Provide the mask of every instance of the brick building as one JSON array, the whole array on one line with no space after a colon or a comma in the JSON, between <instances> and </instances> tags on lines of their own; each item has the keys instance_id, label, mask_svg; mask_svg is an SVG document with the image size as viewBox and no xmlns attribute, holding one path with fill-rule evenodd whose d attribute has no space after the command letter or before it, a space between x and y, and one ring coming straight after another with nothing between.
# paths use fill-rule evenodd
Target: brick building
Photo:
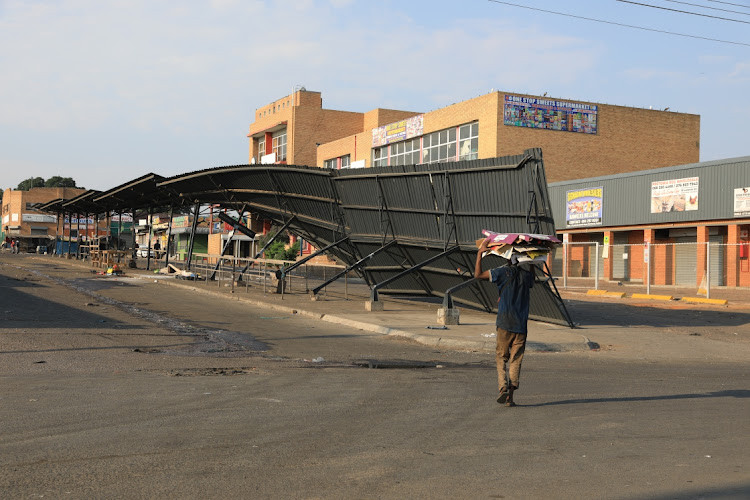
<instances>
[{"instance_id":1,"label":"brick building","mask_svg":"<svg viewBox=\"0 0 750 500\"><path fill-rule=\"evenodd\" d=\"M700 119L698 115L499 92L494 92L426 113L381 109L360 113L322 109L321 93L301 90L256 110L255 120L250 127L250 162L284 163L334 168L382 166L405 164L442 162L510 155L529 148L543 148L548 181L553 182L699 162Z\"/></svg>"},{"instance_id":2,"label":"brick building","mask_svg":"<svg viewBox=\"0 0 750 500\"><path fill-rule=\"evenodd\" d=\"M565 258L560 253L554 268L572 278L593 277L596 272L605 281L648 283L655 285L695 287L707 280L709 285L724 287L750 287L750 157L735 158L554 183L549 186L550 201L554 216L556 230L566 245Z\"/></svg>"},{"instance_id":3,"label":"brick building","mask_svg":"<svg viewBox=\"0 0 750 500\"><path fill-rule=\"evenodd\" d=\"M2 201L2 239L8 238L19 239L21 252L35 251L38 246L45 247L53 241L58 231L58 225L57 216L38 211L34 207L39 204L46 203L58 199L71 199L85 192L84 189L64 187L47 188L39 187L24 191L9 189L4 191Z\"/></svg>"}]
</instances>

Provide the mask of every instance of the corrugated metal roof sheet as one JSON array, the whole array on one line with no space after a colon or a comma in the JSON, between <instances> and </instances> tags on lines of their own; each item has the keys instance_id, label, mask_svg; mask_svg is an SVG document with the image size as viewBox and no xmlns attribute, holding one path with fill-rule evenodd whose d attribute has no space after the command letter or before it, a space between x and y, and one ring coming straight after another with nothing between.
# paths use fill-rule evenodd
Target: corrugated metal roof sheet
<instances>
[{"instance_id":1,"label":"corrugated metal roof sheet","mask_svg":"<svg viewBox=\"0 0 750 500\"><path fill-rule=\"evenodd\" d=\"M367 261L360 271L370 285L381 282L456 245L459 250L385 286L383 292L442 296L446 290L472 277L476 250L475 241L484 229L506 232L533 232L553 234L554 228L546 186L541 150L535 149L523 154L490 159L438 164L343 170L330 170L314 167L267 165L230 166L193 172L163 180L158 185L179 194L182 199L203 203L218 203L236 208L245 203L249 210L281 224L295 217L289 229L321 248L348 236L348 242L332 249L330 253L344 263L351 265L395 238L396 245ZM456 299L489 310L494 309L497 294L488 283L479 283L456 293ZM567 318L551 293L534 292L533 315L538 319L566 323Z\"/></svg>"}]
</instances>

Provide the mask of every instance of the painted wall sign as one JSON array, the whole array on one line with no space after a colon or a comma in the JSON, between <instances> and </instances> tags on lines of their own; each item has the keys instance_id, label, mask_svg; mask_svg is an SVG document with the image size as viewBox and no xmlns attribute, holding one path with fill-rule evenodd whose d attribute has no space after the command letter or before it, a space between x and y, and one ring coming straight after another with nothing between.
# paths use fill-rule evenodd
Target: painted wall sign
<instances>
[{"instance_id":1,"label":"painted wall sign","mask_svg":"<svg viewBox=\"0 0 750 500\"><path fill-rule=\"evenodd\" d=\"M410 118L372 129L372 147L379 147L393 142L397 142L423 135L424 131L423 122L424 115L418 115Z\"/></svg>"},{"instance_id":2,"label":"painted wall sign","mask_svg":"<svg viewBox=\"0 0 750 500\"><path fill-rule=\"evenodd\" d=\"M734 189L734 217L741 217L750 216L750 187L746 187L742 188L738 188Z\"/></svg>"},{"instance_id":3,"label":"painted wall sign","mask_svg":"<svg viewBox=\"0 0 750 500\"><path fill-rule=\"evenodd\" d=\"M600 187L569 191L566 192L566 223L567 227L574 227L602 225L603 201L603 187Z\"/></svg>"},{"instance_id":4,"label":"painted wall sign","mask_svg":"<svg viewBox=\"0 0 750 500\"><path fill-rule=\"evenodd\" d=\"M578 133L597 134L597 119L598 107L593 105L557 100L509 95L505 95L504 110L504 125L512 126L574 132Z\"/></svg>"},{"instance_id":5,"label":"painted wall sign","mask_svg":"<svg viewBox=\"0 0 750 500\"><path fill-rule=\"evenodd\" d=\"M31 214L22 214L22 221L25 222L51 223L57 223L57 215Z\"/></svg>"},{"instance_id":6,"label":"painted wall sign","mask_svg":"<svg viewBox=\"0 0 750 500\"><path fill-rule=\"evenodd\" d=\"M693 177L689 178L675 179L652 182L651 187L651 213L677 212L698 210L699 177Z\"/></svg>"}]
</instances>

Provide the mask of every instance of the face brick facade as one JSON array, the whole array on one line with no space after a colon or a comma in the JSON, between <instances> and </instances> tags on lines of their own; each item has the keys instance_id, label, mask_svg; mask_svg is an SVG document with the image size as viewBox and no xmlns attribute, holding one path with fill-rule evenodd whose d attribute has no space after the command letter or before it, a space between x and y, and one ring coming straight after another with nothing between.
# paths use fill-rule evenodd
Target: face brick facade
<instances>
[{"instance_id":1,"label":"face brick facade","mask_svg":"<svg viewBox=\"0 0 750 500\"><path fill-rule=\"evenodd\" d=\"M495 92L423 114L423 136L442 130L455 129L465 124L478 123L478 159L516 154L528 148L543 148L548 182L561 181L699 162L700 119L698 115L575 101L581 104L596 106L596 134L522 127L504 124L505 95L549 101L553 98ZM265 139L265 153L271 152L269 141L272 134L287 130L287 157L284 163L323 166L337 165L335 160L347 157L349 164L364 160L364 166L371 167L373 160L373 129L415 116L419 112L377 109L364 113L323 110L321 94L317 92L300 91L256 110L255 121L250 128L250 158L259 161L258 141Z\"/></svg>"}]
</instances>

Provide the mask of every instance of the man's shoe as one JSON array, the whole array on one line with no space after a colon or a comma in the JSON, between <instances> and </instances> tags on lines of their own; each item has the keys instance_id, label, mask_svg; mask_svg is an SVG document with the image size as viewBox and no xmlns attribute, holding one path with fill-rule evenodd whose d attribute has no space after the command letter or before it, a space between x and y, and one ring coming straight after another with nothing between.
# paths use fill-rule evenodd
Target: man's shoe
<instances>
[{"instance_id":1,"label":"man's shoe","mask_svg":"<svg viewBox=\"0 0 750 500\"><path fill-rule=\"evenodd\" d=\"M515 386L511 386L509 391L505 393L506 397L504 398L504 402L506 407L511 407L516 406L516 405L513 400L513 394L515 390Z\"/></svg>"},{"instance_id":2,"label":"man's shoe","mask_svg":"<svg viewBox=\"0 0 750 500\"><path fill-rule=\"evenodd\" d=\"M508 396L508 392L506 388L502 388L500 392L499 396L496 401L500 404L506 404L506 403Z\"/></svg>"}]
</instances>

